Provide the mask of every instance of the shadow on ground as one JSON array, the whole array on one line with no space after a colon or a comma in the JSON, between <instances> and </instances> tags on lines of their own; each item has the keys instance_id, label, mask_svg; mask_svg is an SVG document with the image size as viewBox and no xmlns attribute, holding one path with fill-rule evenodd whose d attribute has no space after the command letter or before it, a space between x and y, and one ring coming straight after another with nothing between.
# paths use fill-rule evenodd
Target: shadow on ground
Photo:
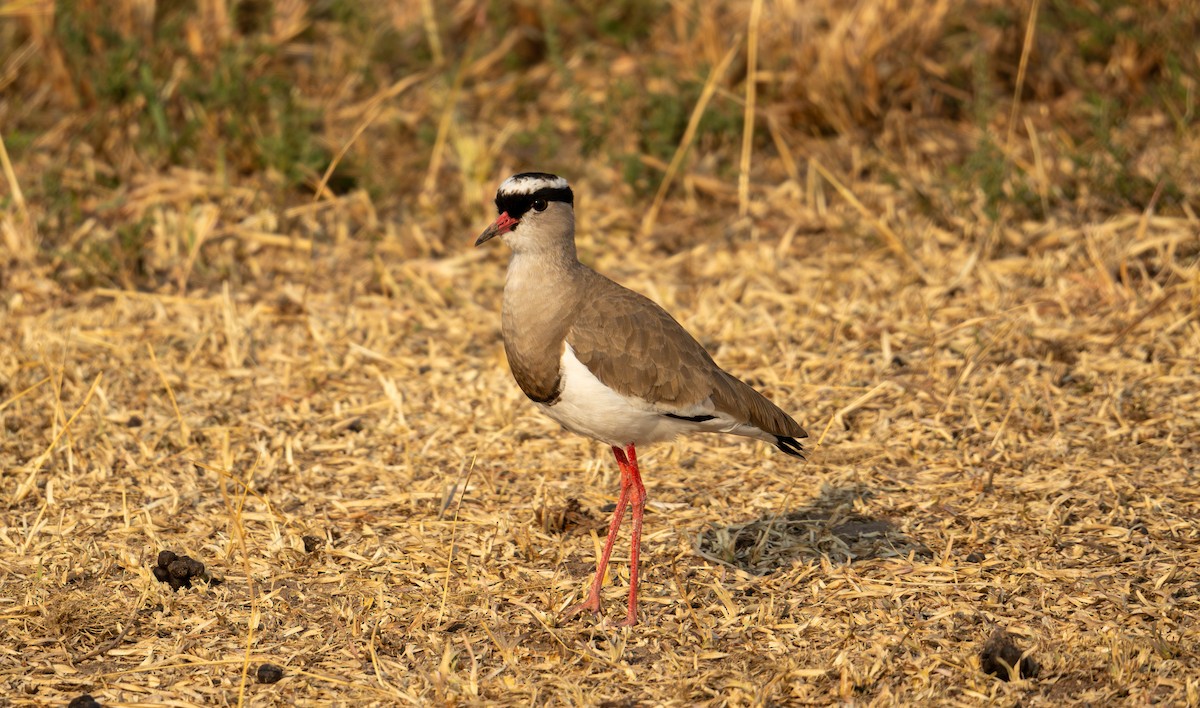
<instances>
[{"instance_id":1,"label":"shadow on ground","mask_svg":"<svg viewBox=\"0 0 1200 708\"><path fill-rule=\"evenodd\" d=\"M871 497L874 492L864 487L827 487L810 503L783 514L764 515L756 520L723 526L713 525L693 538L693 546L700 557L756 575L766 575L801 562L825 560L831 564L839 565L862 559L883 558L927 557L933 555L924 543L905 534L890 520L863 515L854 511L854 501Z\"/></svg>"}]
</instances>

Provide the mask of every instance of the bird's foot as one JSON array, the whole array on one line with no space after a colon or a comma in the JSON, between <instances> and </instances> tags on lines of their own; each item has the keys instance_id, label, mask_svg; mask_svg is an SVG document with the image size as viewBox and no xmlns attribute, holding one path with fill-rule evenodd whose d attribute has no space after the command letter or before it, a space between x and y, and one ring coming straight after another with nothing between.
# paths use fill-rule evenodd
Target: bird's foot
<instances>
[{"instance_id":1,"label":"bird's foot","mask_svg":"<svg viewBox=\"0 0 1200 708\"><path fill-rule=\"evenodd\" d=\"M622 627L630 627L634 626L638 624L638 620L636 612L628 614L625 619L617 623L617 626Z\"/></svg>"},{"instance_id":2,"label":"bird's foot","mask_svg":"<svg viewBox=\"0 0 1200 708\"><path fill-rule=\"evenodd\" d=\"M584 611L588 611L595 615L601 611L599 593L589 593L587 598L583 601L568 608L562 613L562 619L567 620Z\"/></svg>"}]
</instances>

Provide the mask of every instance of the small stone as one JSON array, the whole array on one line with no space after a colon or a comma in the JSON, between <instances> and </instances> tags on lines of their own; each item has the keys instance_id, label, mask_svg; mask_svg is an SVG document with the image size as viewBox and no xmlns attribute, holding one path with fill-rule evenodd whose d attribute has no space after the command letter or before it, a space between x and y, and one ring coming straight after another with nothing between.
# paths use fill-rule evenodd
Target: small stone
<instances>
[{"instance_id":1,"label":"small stone","mask_svg":"<svg viewBox=\"0 0 1200 708\"><path fill-rule=\"evenodd\" d=\"M306 553L312 553L321 548L324 543L323 539L312 535L306 535L301 538Z\"/></svg>"},{"instance_id":2,"label":"small stone","mask_svg":"<svg viewBox=\"0 0 1200 708\"><path fill-rule=\"evenodd\" d=\"M179 557L171 550L163 550L158 554L157 561L157 567L166 568Z\"/></svg>"},{"instance_id":3,"label":"small stone","mask_svg":"<svg viewBox=\"0 0 1200 708\"><path fill-rule=\"evenodd\" d=\"M282 679L284 675L283 669L275 664L265 663L258 667L256 675L258 683L271 684L276 683Z\"/></svg>"},{"instance_id":4,"label":"small stone","mask_svg":"<svg viewBox=\"0 0 1200 708\"><path fill-rule=\"evenodd\" d=\"M972 563L981 563L985 558L985 554L976 551L967 555L965 561Z\"/></svg>"},{"instance_id":5,"label":"small stone","mask_svg":"<svg viewBox=\"0 0 1200 708\"><path fill-rule=\"evenodd\" d=\"M67 704L67 708L102 708L102 704L97 701L89 694L84 694L74 698Z\"/></svg>"},{"instance_id":6,"label":"small stone","mask_svg":"<svg viewBox=\"0 0 1200 708\"><path fill-rule=\"evenodd\" d=\"M141 427L143 424L143 419L136 415L131 415L126 422L127 427L133 428L136 427Z\"/></svg>"}]
</instances>

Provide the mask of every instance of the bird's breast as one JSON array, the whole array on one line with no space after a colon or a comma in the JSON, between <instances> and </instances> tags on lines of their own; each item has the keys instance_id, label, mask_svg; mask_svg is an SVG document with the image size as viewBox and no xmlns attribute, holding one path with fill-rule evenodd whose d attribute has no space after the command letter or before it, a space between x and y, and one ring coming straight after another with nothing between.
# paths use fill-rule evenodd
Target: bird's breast
<instances>
[{"instance_id":1,"label":"bird's breast","mask_svg":"<svg viewBox=\"0 0 1200 708\"><path fill-rule=\"evenodd\" d=\"M539 403L554 404L561 390L561 360L566 334L570 324L569 313L560 306L561 297L557 299L526 279L514 281L511 275L505 289L502 316L502 331L506 355L513 375L521 390L532 400Z\"/></svg>"}]
</instances>

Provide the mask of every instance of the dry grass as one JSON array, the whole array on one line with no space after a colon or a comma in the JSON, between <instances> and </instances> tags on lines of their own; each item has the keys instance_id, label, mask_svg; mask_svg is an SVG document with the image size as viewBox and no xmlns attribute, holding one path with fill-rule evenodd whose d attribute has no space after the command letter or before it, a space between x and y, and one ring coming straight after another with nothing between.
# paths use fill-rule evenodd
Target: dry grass
<instances>
[{"instance_id":1,"label":"dry grass","mask_svg":"<svg viewBox=\"0 0 1200 708\"><path fill-rule=\"evenodd\" d=\"M57 705L86 692L107 705L520 704L705 705L890 704L1200 704L1200 412L1200 225L1197 221L1194 54L1177 54L1171 20L1186 34L1196 11L1165 1L1144 17L1111 11L1118 34L1104 54L1069 2L959 9L955 3L764 2L755 41L756 92L743 84L751 3L614 4L602 12L551 2L492 7L481 26L478 4L394 3L366 22L337 17L339 3L202 3L183 19L184 48L148 43L178 87L115 100L78 65L60 6L0 1L0 129L6 208L0 215L0 690L9 705ZM559 624L557 614L584 591L617 487L617 470L601 446L564 434L532 409L509 379L498 334L503 248L471 249L498 179L525 166L560 171L577 186L582 257L673 310L723 364L798 415L817 444L806 464L736 439L693 438L643 452L650 497L644 546L643 624L616 630L628 573L617 556L602 618ZM267 145L254 134L295 128L275 94L216 110L217 92L189 104L185 88L219 52L252 35L257 57L241 66L260 78L291 71L314 144ZM1039 670L1008 683L981 671L981 652L997 628L1011 633ZM164 548L202 560L221 583L172 592L150 570ZM115 21L132 37L153 36L154 3L123 3ZM195 129L196 143L154 143L153 95L168 126ZM665 171L676 156L656 220L639 234ZM284 667L279 684L255 683L262 662ZM225 5L268 12L250 30ZM324 171L345 147L326 195L312 199ZM740 121L750 95L758 118L748 138Z\"/></svg>"}]
</instances>

